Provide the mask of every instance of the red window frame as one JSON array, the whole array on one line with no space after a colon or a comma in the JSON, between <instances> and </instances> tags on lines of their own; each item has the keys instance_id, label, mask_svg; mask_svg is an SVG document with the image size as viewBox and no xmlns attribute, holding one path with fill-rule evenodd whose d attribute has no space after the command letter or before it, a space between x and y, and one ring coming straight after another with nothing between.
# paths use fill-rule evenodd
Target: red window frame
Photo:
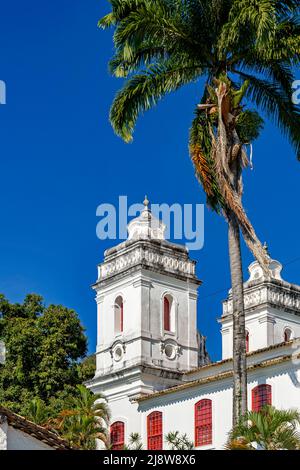
<instances>
[{"instance_id":1,"label":"red window frame","mask_svg":"<svg viewBox=\"0 0 300 470\"><path fill-rule=\"evenodd\" d=\"M170 331L170 302L168 298L166 297L164 297L164 331Z\"/></svg>"},{"instance_id":2,"label":"red window frame","mask_svg":"<svg viewBox=\"0 0 300 470\"><path fill-rule=\"evenodd\" d=\"M195 404L195 447L198 447L212 444L212 401L209 399L203 399Z\"/></svg>"},{"instance_id":3,"label":"red window frame","mask_svg":"<svg viewBox=\"0 0 300 470\"><path fill-rule=\"evenodd\" d=\"M123 322L124 316L123 318L124 314L123 303L123 298L121 304L120 308L121 312L120 310L120 332L123 333Z\"/></svg>"},{"instance_id":4,"label":"red window frame","mask_svg":"<svg viewBox=\"0 0 300 470\"><path fill-rule=\"evenodd\" d=\"M162 412L155 411L147 416L147 444L148 450L162 450L163 446L163 433Z\"/></svg>"},{"instance_id":5,"label":"red window frame","mask_svg":"<svg viewBox=\"0 0 300 470\"><path fill-rule=\"evenodd\" d=\"M267 384L263 384L256 386L252 391L252 411L259 412L262 408L264 406L268 405L272 405L272 389L271 385Z\"/></svg>"},{"instance_id":6,"label":"red window frame","mask_svg":"<svg viewBox=\"0 0 300 470\"><path fill-rule=\"evenodd\" d=\"M114 423L113 423L110 428L110 437L111 449L114 450L124 450L125 438L125 426L124 422L118 421Z\"/></svg>"}]
</instances>

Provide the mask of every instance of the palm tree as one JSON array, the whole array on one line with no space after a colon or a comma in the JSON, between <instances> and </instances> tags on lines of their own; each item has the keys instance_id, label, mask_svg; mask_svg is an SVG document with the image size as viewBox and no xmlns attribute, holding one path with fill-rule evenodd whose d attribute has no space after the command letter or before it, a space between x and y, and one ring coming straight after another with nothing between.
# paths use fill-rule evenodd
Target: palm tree
<instances>
[{"instance_id":1,"label":"palm tree","mask_svg":"<svg viewBox=\"0 0 300 470\"><path fill-rule=\"evenodd\" d=\"M37 397L36 397L29 401L27 406L26 407L23 412L24 416L29 420L39 425L43 426L47 426L49 419L49 412L46 405L45 405L44 401Z\"/></svg>"},{"instance_id":2,"label":"palm tree","mask_svg":"<svg viewBox=\"0 0 300 470\"><path fill-rule=\"evenodd\" d=\"M169 432L165 437L166 442L170 445L171 450L193 450L194 448L194 442L190 441L186 434L182 434L182 435L177 431L173 432Z\"/></svg>"},{"instance_id":3,"label":"palm tree","mask_svg":"<svg viewBox=\"0 0 300 470\"><path fill-rule=\"evenodd\" d=\"M245 324L240 236L241 230L246 243L267 274L270 259L256 235L242 205L242 171L249 163L245 148L258 136L263 123L257 112L245 108L244 102L253 104L273 119L295 147L296 152L300 155L300 141L299 112L291 99L291 85L293 81L293 66L299 63L300 40L298 19L299 11L299 0L109 0L113 10L98 22L102 28L114 27L115 53L109 65L111 73L117 77L126 78L123 88L117 94L110 110L110 121L116 133L128 143L131 139L138 116L155 105L163 96L203 77L207 83L201 93L202 97L196 109L190 132L190 151L196 174L204 189L209 206L218 213L222 213L228 223L233 312L233 362L234 376L233 399L233 421L235 425L247 409Z\"/></svg>"},{"instance_id":4,"label":"palm tree","mask_svg":"<svg viewBox=\"0 0 300 470\"><path fill-rule=\"evenodd\" d=\"M141 437L139 433L131 433L129 437L129 441L127 446L126 444L124 447L124 450L143 450L143 445Z\"/></svg>"},{"instance_id":5,"label":"palm tree","mask_svg":"<svg viewBox=\"0 0 300 470\"><path fill-rule=\"evenodd\" d=\"M300 413L295 410L278 410L271 406L265 406L258 412L251 411L246 413L238 425L234 427L230 434L228 443L226 447L229 450L256 450L257 448L263 450L293 450L300 449L300 433L296 430L300 423Z\"/></svg>"},{"instance_id":6,"label":"palm tree","mask_svg":"<svg viewBox=\"0 0 300 470\"><path fill-rule=\"evenodd\" d=\"M96 439L102 441L106 447L108 443L107 432L110 415L108 407L103 396L99 394L94 394L82 385L77 385L78 394L70 399L68 405L65 410L61 411L58 416L53 422L55 429L74 447L86 450L96 449Z\"/></svg>"}]
</instances>

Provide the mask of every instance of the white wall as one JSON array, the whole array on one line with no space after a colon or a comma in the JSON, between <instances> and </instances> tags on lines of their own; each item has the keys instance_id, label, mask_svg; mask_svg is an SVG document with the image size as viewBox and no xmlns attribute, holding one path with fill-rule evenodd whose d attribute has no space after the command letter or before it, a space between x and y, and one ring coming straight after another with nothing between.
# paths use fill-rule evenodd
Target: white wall
<instances>
[{"instance_id":1,"label":"white wall","mask_svg":"<svg viewBox=\"0 0 300 470\"><path fill-rule=\"evenodd\" d=\"M182 434L186 433L189 439L194 442L195 438L194 433L194 407L197 402L202 399L212 399L213 441L212 445L202 447L201 450L210 449L221 448L224 442L224 435L230 430L232 409L230 381L224 381L224 383L207 385L200 388L194 388L160 397L152 401L142 402L140 405L140 410L143 416L141 433L145 448L147 448L147 416L154 411L163 411L163 434L164 436L170 432L178 431ZM168 449L167 445L164 441L164 449Z\"/></svg>"},{"instance_id":2,"label":"white wall","mask_svg":"<svg viewBox=\"0 0 300 470\"><path fill-rule=\"evenodd\" d=\"M296 338L300 337L300 316L298 315L271 307L258 309L252 312L246 312L246 328L249 333L249 352L250 352L284 342L284 330L289 327L293 333L292 338ZM222 359L232 358L233 327L232 317L229 316L222 319Z\"/></svg>"},{"instance_id":3,"label":"white wall","mask_svg":"<svg viewBox=\"0 0 300 470\"><path fill-rule=\"evenodd\" d=\"M187 370L198 366L198 352L196 319L197 285L171 277L145 270L141 270L133 276L127 276L104 287L97 288L98 322L97 369L96 375L101 375L115 370L119 370L137 363L145 362L151 364L176 370ZM173 296L175 304L175 332L163 332L163 297L166 293ZM123 297L124 326L122 334L116 334L114 324L114 307L115 299L119 296ZM174 359L169 359L161 352L161 341L168 341L180 347L180 354ZM126 350L122 360L116 363L112 358L111 349L116 341L124 342Z\"/></svg>"},{"instance_id":4,"label":"white wall","mask_svg":"<svg viewBox=\"0 0 300 470\"><path fill-rule=\"evenodd\" d=\"M232 426L232 382L230 378L220 381L205 385L197 386L148 400L140 403L139 410L143 416L142 421L141 433L145 448L147 445L147 415L154 411L163 411L163 431L164 437L168 432L175 431L186 434L194 442L194 405L200 400L206 398L212 400L213 431L213 441L212 445L198 448L199 450L214 449L223 449L227 440L228 434ZM257 369L257 371L249 373L248 378L248 408L252 409L252 390L256 385L266 383L272 385L272 404L277 408L281 409L296 408L300 410L300 365L297 363L294 364L290 362L264 369ZM164 449L169 448L164 443Z\"/></svg>"},{"instance_id":5,"label":"white wall","mask_svg":"<svg viewBox=\"0 0 300 470\"><path fill-rule=\"evenodd\" d=\"M7 438L8 426L6 418L0 415L0 451L2 450L6 450L7 448Z\"/></svg>"},{"instance_id":6,"label":"white wall","mask_svg":"<svg viewBox=\"0 0 300 470\"><path fill-rule=\"evenodd\" d=\"M54 450L50 446L36 439L30 435L23 432L8 425L7 440L7 450Z\"/></svg>"}]
</instances>

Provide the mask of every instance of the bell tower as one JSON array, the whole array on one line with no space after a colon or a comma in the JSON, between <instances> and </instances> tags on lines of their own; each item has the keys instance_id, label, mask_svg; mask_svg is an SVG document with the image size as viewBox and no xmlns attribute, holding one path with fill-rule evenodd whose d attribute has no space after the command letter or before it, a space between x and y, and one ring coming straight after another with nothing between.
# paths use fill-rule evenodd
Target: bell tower
<instances>
[{"instance_id":1,"label":"bell tower","mask_svg":"<svg viewBox=\"0 0 300 470\"><path fill-rule=\"evenodd\" d=\"M195 273L195 262L191 260L186 247L164 240L165 227L163 223L154 217L149 207L149 201L145 198L144 207L139 217L132 220L128 226L128 240L106 251L104 255L104 262L98 266L98 278L93 287L96 293L98 325L97 329L96 374L88 386L94 391L104 393L110 400L127 396L126 399L172 386L181 380L183 373L197 367L207 359L203 353L203 337L197 333L197 290L201 283Z\"/></svg>"},{"instance_id":2,"label":"bell tower","mask_svg":"<svg viewBox=\"0 0 300 470\"><path fill-rule=\"evenodd\" d=\"M250 353L254 351L292 340L300 336L300 290L299 286L290 283L282 279L281 275L282 269L282 264L276 260L271 260L269 267L270 274L267 278L258 262L254 261L248 268L250 277L244 284L244 299L246 331L246 350ZM222 359L232 358L233 329L233 322L232 315L233 311L232 300L232 294L230 289L228 298L223 303L223 314L220 320L222 337Z\"/></svg>"}]
</instances>

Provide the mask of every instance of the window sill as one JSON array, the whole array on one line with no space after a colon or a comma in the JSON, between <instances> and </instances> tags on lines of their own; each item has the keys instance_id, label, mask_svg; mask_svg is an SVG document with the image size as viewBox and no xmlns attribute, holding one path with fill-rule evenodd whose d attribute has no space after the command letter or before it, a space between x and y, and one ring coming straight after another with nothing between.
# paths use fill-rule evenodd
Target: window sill
<instances>
[{"instance_id":1,"label":"window sill","mask_svg":"<svg viewBox=\"0 0 300 470\"><path fill-rule=\"evenodd\" d=\"M171 331L164 330L163 335L166 336L170 336L175 337L176 335L176 333Z\"/></svg>"}]
</instances>

